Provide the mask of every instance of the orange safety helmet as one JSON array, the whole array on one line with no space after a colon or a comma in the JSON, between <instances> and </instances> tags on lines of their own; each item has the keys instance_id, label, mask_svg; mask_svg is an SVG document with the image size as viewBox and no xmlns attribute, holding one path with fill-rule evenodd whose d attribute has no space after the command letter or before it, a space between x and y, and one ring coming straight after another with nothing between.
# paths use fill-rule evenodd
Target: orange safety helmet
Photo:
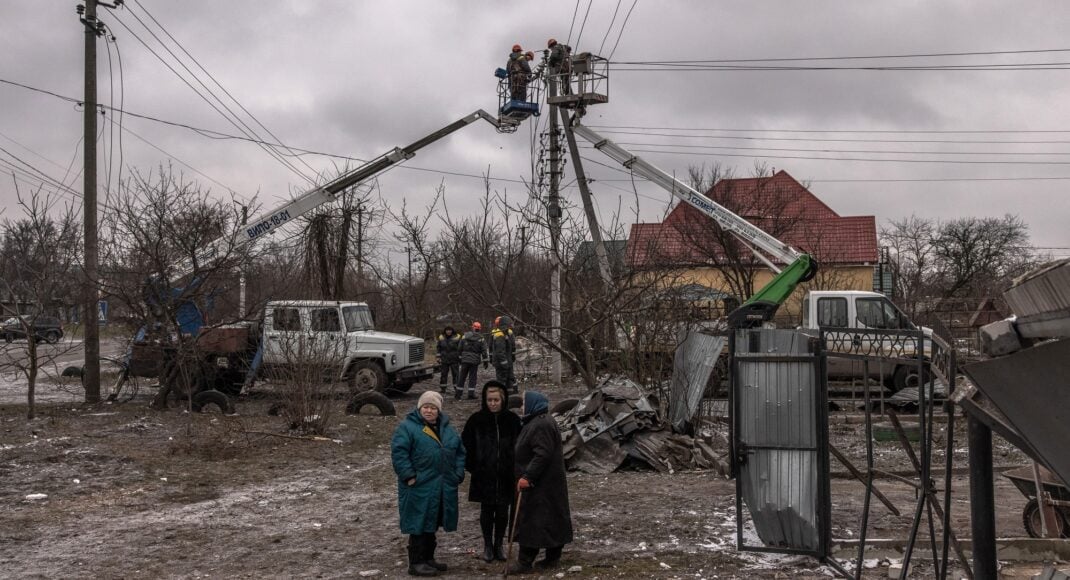
<instances>
[{"instance_id":1,"label":"orange safety helmet","mask_svg":"<svg viewBox=\"0 0 1070 580\"><path fill-rule=\"evenodd\" d=\"M557 42L556 39L552 38L550 38L547 43L547 48L552 48L555 44L556 46Z\"/></svg>"},{"instance_id":2,"label":"orange safety helmet","mask_svg":"<svg viewBox=\"0 0 1070 580\"><path fill-rule=\"evenodd\" d=\"M522 50L522 49L521 45L517 44L514 44L512 48L513 53L514 52L518 52Z\"/></svg>"},{"instance_id":3,"label":"orange safety helmet","mask_svg":"<svg viewBox=\"0 0 1070 580\"><path fill-rule=\"evenodd\" d=\"M474 321L472 324L472 329L476 331L480 331L481 329L481 323L478 321Z\"/></svg>"}]
</instances>

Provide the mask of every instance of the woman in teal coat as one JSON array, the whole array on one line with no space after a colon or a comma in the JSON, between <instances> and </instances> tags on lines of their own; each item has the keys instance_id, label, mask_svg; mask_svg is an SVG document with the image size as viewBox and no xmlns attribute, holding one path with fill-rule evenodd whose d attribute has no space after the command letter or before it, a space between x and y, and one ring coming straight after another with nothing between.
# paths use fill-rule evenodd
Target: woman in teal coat
<instances>
[{"instance_id":1,"label":"woman in teal coat","mask_svg":"<svg viewBox=\"0 0 1070 580\"><path fill-rule=\"evenodd\" d=\"M408 547L410 576L433 576L448 569L446 565L435 561L434 554L437 544L435 533L440 527L448 532L456 530L458 519L458 487L464 478L465 452L461 439L442 410L443 400L439 393L427 391L421 395L416 408L403 419L396 429L391 442L392 464L398 478L398 500L401 532L410 535Z\"/></svg>"}]
</instances>

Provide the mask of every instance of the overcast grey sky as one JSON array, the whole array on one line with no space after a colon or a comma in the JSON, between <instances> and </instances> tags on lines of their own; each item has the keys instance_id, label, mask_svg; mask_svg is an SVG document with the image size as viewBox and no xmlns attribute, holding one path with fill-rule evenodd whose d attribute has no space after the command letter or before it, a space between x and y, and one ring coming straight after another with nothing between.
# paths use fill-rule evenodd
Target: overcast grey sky
<instances>
[{"instance_id":1,"label":"overcast grey sky","mask_svg":"<svg viewBox=\"0 0 1070 580\"><path fill-rule=\"evenodd\" d=\"M513 42L538 51L552 35L580 50L610 53L620 34L613 62L861 56L1070 49L1070 4L1051 2L752 2L661 2L638 0L622 34L621 25L634 0L589 0L531 2L152 0L128 0L128 9L100 13L117 38L110 52L99 42L100 102L118 107L120 54L127 111L230 134L238 132L137 40L135 33L166 58L166 54L138 22L155 17L230 93L288 146L365 159L409 142L477 108L496 108L494 69L502 65ZM875 215L880 221L912 214L936 217L1019 215L1029 224L1035 246L1069 248L1070 178L1070 51L929 58L764 62L744 66L923 66L1069 63L1054 70L623 70L642 66L614 65L608 103L589 110L587 125L643 127L612 136L636 149L666 149L666 145L701 145L644 155L667 170L685 174L689 165L720 163L745 176L757 160L790 173L842 215ZM271 206L305 184L303 179L248 141L210 139L191 131L127 116L122 144L122 164L145 171L167 161L221 195L227 188ZM81 99L84 34L71 0L0 3L0 78ZM15 217L12 154L59 180L74 159L67 181L78 192L82 118L74 103L0 83L0 171L0 199L7 217ZM528 125L514 135L502 135L480 123L424 150L407 166L512 179L530 177L531 137ZM480 183L477 179L399 168L381 178L382 193L393 204L424 205L444 179L451 213L475 212ZM604 218L621 204L630 213L634 204L623 174L589 163L596 200ZM669 195L640 184L642 220L658 220ZM327 171L337 159L309 154L301 158L316 171ZM521 184L497 180L494 186L518 200L527 197ZM701 129L688 137L651 135L683 133L659 127ZM103 136L102 151L110 154L113 134ZM594 151L583 156L612 164ZM118 129L112 167L118 167Z\"/></svg>"}]
</instances>

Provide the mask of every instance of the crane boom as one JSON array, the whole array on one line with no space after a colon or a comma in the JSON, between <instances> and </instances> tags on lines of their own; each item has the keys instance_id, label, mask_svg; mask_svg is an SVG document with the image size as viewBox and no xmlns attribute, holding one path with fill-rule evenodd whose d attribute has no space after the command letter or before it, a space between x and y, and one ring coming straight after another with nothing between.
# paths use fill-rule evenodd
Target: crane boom
<instances>
[{"instance_id":1,"label":"crane boom","mask_svg":"<svg viewBox=\"0 0 1070 580\"><path fill-rule=\"evenodd\" d=\"M232 252L269 234L291 221L323 204L336 200L338 194L349 188L363 183L401 162L412 158L417 151L481 119L498 127L499 121L484 110L480 109L421 138L405 147L397 147L365 163L351 171L323 185L310 190L274 209L253 218L237 232L217 239L196 255L196 260L186 259L176 265L171 273L172 280L178 280L190 274L197 268L213 262L225 252Z\"/></svg>"},{"instance_id":2,"label":"crane boom","mask_svg":"<svg viewBox=\"0 0 1070 580\"><path fill-rule=\"evenodd\" d=\"M755 326L772 318L776 311L800 283L812 279L816 272L817 264L810 255L801 252L777 239L678 179L585 126L575 122L569 129L592 144L597 149L630 170L652 182L711 218L723 229L734 235L750 248L755 255L769 266L777 275L728 317L729 324L734 327ZM782 269L754 248L759 249L786 266Z\"/></svg>"}]
</instances>

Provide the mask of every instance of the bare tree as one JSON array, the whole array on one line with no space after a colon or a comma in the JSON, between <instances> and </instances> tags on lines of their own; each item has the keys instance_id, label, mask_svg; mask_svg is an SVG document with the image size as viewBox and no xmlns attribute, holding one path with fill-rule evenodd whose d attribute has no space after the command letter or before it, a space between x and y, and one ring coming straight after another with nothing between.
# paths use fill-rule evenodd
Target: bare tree
<instances>
[{"instance_id":1,"label":"bare tree","mask_svg":"<svg viewBox=\"0 0 1070 580\"><path fill-rule=\"evenodd\" d=\"M961 218L942 223L932 241L935 269L940 278L942 297L946 298L966 294L976 296L988 294L1031 266L1033 262L1028 246L1029 240L1028 228L1019 217L1009 214L999 218Z\"/></svg>"},{"instance_id":2,"label":"bare tree","mask_svg":"<svg viewBox=\"0 0 1070 580\"><path fill-rule=\"evenodd\" d=\"M936 224L933 220L912 215L907 218L889 220L880 230L881 244L888 247L893 280L893 293L907 314L914 318L919 314L919 306L923 298L931 294L934 281L934 250L932 242L936 229Z\"/></svg>"},{"instance_id":3,"label":"bare tree","mask_svg":"<svg viewBox=\"0 0 1070 580\"><path fill-rule=\"evenodd\" d=\"M0 357L0 366L27 380L27 419L35 418L35 396L40 373L54 370L58 357L74 349L70 339L56 346L43 346L40 342L57 343L60 335L57 329L42 329L40 323L47 317L59 317L60 311L73 302L77 291L73 281L77 279L77 257L79 253L80 228L73 205L59 205L56 199L37 190L24 196L15 183L18 205L22 211L22 218L4 222L2 248L0 252L0 287L10 300L3 315L12 317L7 341L17 332L26 338L25 344L18 346L11 344L4 348ZM95 325L96 320L84 321Z\"/></svg>"},{"instance_id":4,"label":"bare tree","mask_svg":"<svg viewBox=\"0 0 1070 580\"><path fill-rule=\"evenodd\" d=\"M241 225L240 206L231 200L220 199L162 166L155 174L134 173L120 188L102 217L102 288L104 293L118 303L133 326L140 329L134 349L135 357L147 362L162 361L162 366L147 371L161 377L161 389L155 404L162 404L171 390L187 396L201 383L203 367L195 333L196 327L208 321L205 316L213 311L213 304L227 286L237 280L237 269L251 259L249 246L238 246L232 241ZM212 322L229 322L237 319L243 314L236 311L217 314ZM215 247L214 255L206 260L204 250ZM178 269L184 263L190 265L189 273ZM140 369L127 368L130 373Z\"/></svg>"}]
</instances>

